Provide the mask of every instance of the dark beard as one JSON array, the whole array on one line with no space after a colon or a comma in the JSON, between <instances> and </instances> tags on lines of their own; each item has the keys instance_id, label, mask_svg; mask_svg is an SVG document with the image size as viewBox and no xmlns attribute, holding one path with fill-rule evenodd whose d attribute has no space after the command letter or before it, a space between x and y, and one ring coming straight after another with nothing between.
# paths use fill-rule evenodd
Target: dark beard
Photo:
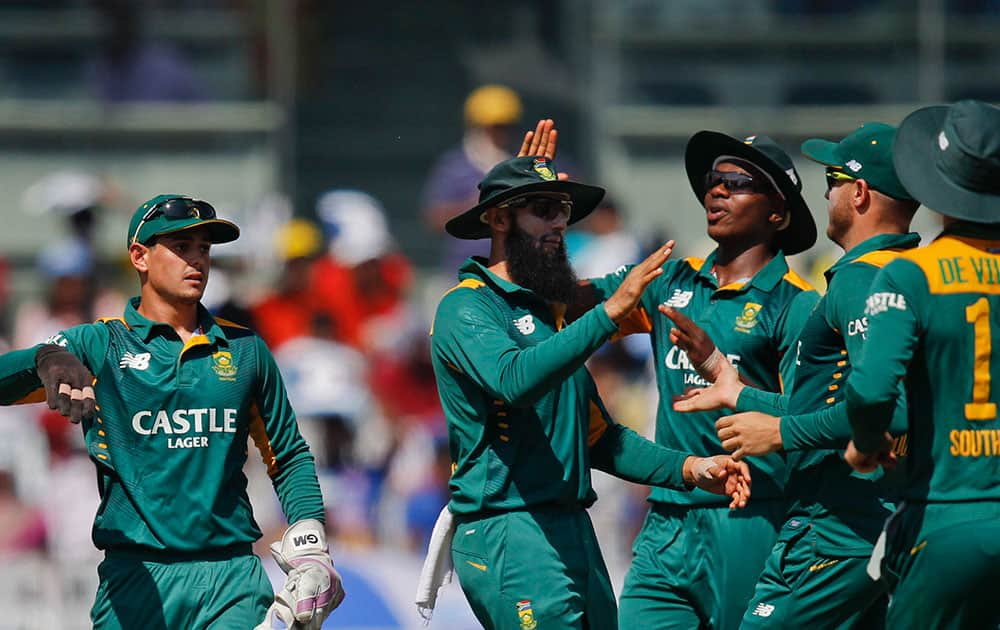
<instances>
[{"instance_id":1,"label":"dark beard","mask_svg":"<svg viewBox=\"0 0 1000 630\"><path fill-rule=\"evenodd\" d=\"M566 303L572 299L578 282L575 272L569 262L564 242L555 250L547 251L517 225L515 220L505 243L508 273L515 283L535 293L546 301Z\"/></svg>"}]
</instances>

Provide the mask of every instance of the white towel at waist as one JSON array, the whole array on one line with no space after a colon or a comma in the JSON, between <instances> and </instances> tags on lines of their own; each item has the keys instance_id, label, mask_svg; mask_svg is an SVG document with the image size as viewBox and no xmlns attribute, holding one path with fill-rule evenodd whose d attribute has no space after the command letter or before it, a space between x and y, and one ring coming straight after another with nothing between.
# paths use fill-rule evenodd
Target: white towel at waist
<instances>
[{"instance_id":1,"label":"white towel at waist","mask_svg":"<svg viewBox=\"0 0 1000 630\"><path fill-rule=\"evenodd\" d=\"M419 613L425 621L429 621L436 603L439 588L451 581L453 566L451 554L452 540L455 528L455 524L453 516L446 505L441 511L433 528L426 557L422 568L417 588L415 600Z\"/></svg>"}]
</instances>

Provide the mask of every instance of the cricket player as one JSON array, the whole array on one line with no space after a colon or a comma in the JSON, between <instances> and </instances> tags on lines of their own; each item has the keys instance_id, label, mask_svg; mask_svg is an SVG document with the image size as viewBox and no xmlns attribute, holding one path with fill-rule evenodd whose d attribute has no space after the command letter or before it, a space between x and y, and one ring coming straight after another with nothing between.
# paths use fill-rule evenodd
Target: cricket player
<instances>
[{"instance_id":1,"label":"cricket player","mask_svg":"<svg viewBox=\"0 0 1000 630\"><path fill-rule=\"evenodd\" d=\"M692 358L683 350L669 320L656 312L685 314L706 330L724 355L763 390L748 390L748 398L759 394L775 403L780 395L782 379L789 381L794 370L794 341L818 296L811 286L787 267L785 256L807 250L816 240L816 227L801 193L801 181L789 156L768 137L754 136L741 140L710 130L694 134L686 147L686 169L693 191L706 212L708 234L719 246L706 259L692 258L667 262L662 275L653 280L623 331L651 333L659 399L655 438L659 444L684 451L724 453L714 431L720 412L685 414L673 411L672 400L690 388L708 384L698 373L717 356ZM754 480L754 501L737 515L713 494L653 488L649 513L633 547L633 561L620 598L620 627L649 629L736 628L787 509L782 494L784 463L779 455L748 459ZM624 284L627 268L591 282L590 291L603 300Z\"/></svg>"},{"instance_id":2,"label":"cricket player","mask_svg":"<svg viewBox=\"0 0 1000 630\"><path fill-rule=\"evenodd\" d=\"M48 401L48 405L82 425L89 454L96 467L101 500L93 526L93 541L106 555L98 570L100 581L91 617L95 629L151 629L201 628L245 630L280 618L287 627L316 629L344 595L327 549L323 505L312 457L298 430L278 369L262 340L245 328L212 317L200 303L209 276L211 245L235 240L240 234L235 224L217 217L211 204L180 195L159 195L139 206L132 217L126 243L131 263L140 278L140 295L129 302L123 316L68 328L40 345L0 356L0 403ZM250 550L261 534L251 512L243 471L250 436L261 453L290 526L272 552L289 579L276 599L259 559Z\"/></svg>"},{"instance_id":3,"label":"cricket player","mask_svg":"<svg viewBox=\"0 0 1000 630\"><path fill-rule=\"evenodd\" d=\"M925 206L944 215L944 230L931 244L905 253L884 267L871 286L867 303L868 337L862 356L846 383L846 403L854 438L844 457L857 471L868 472L893 455L888 432L901 382L905 382L909 413L909 452L901 505L887 524L881 572L894 586L885 624L891 628L996 628L1000 619L994 588L1000 577L1000 427L994 383L1000 376L1000 364L991 347L1000 325L1000 108L978 101L962 101L952 105L923 108L909 115L899 126L894 149L894 165L904 187Z\"/></svg>"},{"instance_id":4,"label":"cricket player","mask_svg":"<svg viewBox=\"0 0 1000 630\"><path fill-rule=\"evenodd\" d=\"M564 321L565 302L578 284L566 257L563 235L568 224L584 218L602 198L604 189L558 179L554 164L536 142L531 149L494 167L480 183L480 203L447 223L447 232L460 239L490 238L490 259L469 259L459 272L459 283L444 296L437 309L432 332L432 361L448 426L453 469L449 507L457 523L450 552L460 583L479 621L488 629L617 629L617 610L611 584L586 508L596 500L590 477L591 466L634 482L666 486L686 494L693 486L727 496L730 507L744 506L749 492L749 468L726 457L701 458L654 444L611 419L583 362L619 329L649 282L659 276L670 248L661 247L624 279L608 299L568 326Z\"/></svg>"},{"instance_id":5,"label":"cricket player","mask_svg":"<svg viewBox=\"0 0 1000 630\"><path fill-rule=\"evenodd\" d=\"M846 252L826 273L829 288L810 315L797 342L795 379L789 390L786 415L780 417L753 411L722 417L717 423L719 440L738 457L758 456L784 449L790 471L785 494L793 501L784 525L744 615L743 627L791 627L831 628L880 626L885 604L885 583L871 579L865 568L885 519L891 514L896 491L891 474L878 479L855 473L840 457L851 435L842 388L860 356L867 334L866 299L875 274L890 261L919 244L919 235L907 230L918 206L898 180L891 160L896 128L888 124L867 122L838 143L812 138L801 145L804 155L826 166L829 223L826 235ZM731 367L710 388L674 405L677 410L705 410L720 405L732 408L744 387ZM898 435L906 435L906 398L900 396L891 430ZM903 456L906 442L901 436L896 454Z\"/></svg>"}]
</instances>

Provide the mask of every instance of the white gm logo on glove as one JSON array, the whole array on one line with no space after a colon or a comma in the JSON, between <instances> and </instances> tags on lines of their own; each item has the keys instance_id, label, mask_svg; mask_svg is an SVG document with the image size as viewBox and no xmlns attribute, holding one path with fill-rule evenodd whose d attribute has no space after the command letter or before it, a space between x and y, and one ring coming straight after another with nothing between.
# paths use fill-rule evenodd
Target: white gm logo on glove
<instances>
[{"instance_id":1,"label":"white gm logo on glove","mask_svg":"<svg viewBox=\"0 0 1000 630\"><path fill-rule=\"evenodd\" d=\"M269 630L274 627L274 620L279 619L289 628L305 630L319 630L327 616L340 604L344 597L340 576L334 567L328 552L325 531L321 522L314 519L307 519L294 524L287 529L280 542L271 543L271 552L278 565L288 575L282 591L276 594L275 601L268 610L264 620L255 630Z\"/></svg>"}]
</instances>

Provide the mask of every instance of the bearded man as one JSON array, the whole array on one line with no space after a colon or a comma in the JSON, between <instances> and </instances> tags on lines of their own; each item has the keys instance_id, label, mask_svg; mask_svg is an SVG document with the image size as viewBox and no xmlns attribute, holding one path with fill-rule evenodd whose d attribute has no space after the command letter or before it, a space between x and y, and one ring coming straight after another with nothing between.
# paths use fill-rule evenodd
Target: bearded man
<instances>
[{"instance_id":1,"label":"bearded man","mask_svg":"<svg viewBox=\"0 0 1000 630\"><path fill-rule=\"evenodd\" d=\"M564 325L565 304L578 284L565 254L565 228L589 214L605 194L601 188L559 179L545 140L554 137L551 121L543 121L536 132L528 132L520 156L497 164L480 183L480 203L447 223L447 232L460 239L491 239L490 259L469 258L459 271L459 283L440 300L432 331L432 361L448 426L452 467L448 515L454 519L450 555L467 600L484 628L617 628L617 610L610 580L586 510L597 498L591 486L590 467L636 482L682 490L698 487L730 497L732 507L743 507L749 495L749 468L724 454L706 459L656 445L611 419L583 362L610 337L635 308L646 286L659 275L671 248L667 243L634 268L615 292L572 324Z\"/></svg>"}]
</instances>

